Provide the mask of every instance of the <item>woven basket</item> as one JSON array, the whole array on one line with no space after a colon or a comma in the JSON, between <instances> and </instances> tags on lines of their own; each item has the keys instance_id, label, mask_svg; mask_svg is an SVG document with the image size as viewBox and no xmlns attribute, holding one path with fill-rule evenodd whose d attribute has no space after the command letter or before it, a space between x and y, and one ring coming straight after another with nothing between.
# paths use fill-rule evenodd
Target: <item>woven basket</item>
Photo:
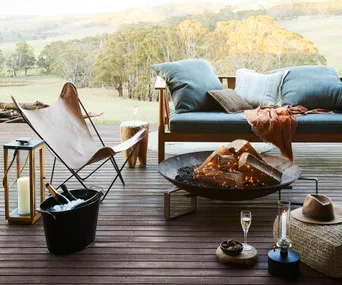
<instances>
[{"instance_id":1,"label":"woven basket","mask_svg":"<svg viewBox=\"0 0 342 285\"><path fill-rule=\"evenodd\" d=\"M294 218L290 218L290 237L292 244L292 249L300 254L301 261L313 268L327 275L334 277L342 277L342 223L333 225L318 225L306 223L299 221ZM273 232L274 240L276 241L278 237L278 219L276 218L273 228ZM342 208L342 204L334 204L337 208Z\"/></svg>"}]
</instances>

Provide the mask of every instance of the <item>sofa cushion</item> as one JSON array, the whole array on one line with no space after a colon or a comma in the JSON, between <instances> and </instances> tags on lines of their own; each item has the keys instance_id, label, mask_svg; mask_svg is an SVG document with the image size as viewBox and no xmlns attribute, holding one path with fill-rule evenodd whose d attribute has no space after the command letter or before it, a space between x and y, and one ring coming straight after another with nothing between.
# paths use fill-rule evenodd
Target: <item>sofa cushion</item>
<instances>
[{"instance_id":1,"label":"sofa cushion","mask_svg":"<svg viewBox=\"0 0 342 285\"><path fill-rule=\"evenodd\" d=\"M208 93L211 96L220 104L227 113L231 113L240 112L244 110L250 109L254 108L251 106L240 96L232 89L223 89L221 90L209 90Z\"/></svg>"},{"instance_id":2,"label":"sofa cushion","mask_svg":"<svg viewBox=\"0 0 342 285\"><path fill-rule=\"evenodd\" d=\"M191 59L187 60L183 60L174 62L170 62L152 65L151 68L161 77L165 79L168 88L171 94L173 102L175 106L176 113L180 113L198 111L209 111L222 110L222 108L212 97L207 94L207 90L219 90L223 88L212 66L208 61L199 59Z\"/></svg>"},{"instance_id":3,"label":"sofa cushion","mask_svg":"<svg viewBox=\"0 0 342 285\"><path fill-rule=\"evenodd\" d=\"M249 104L255 108L259 106L276 105L280 97L281 86L283 79L287 72L287 70L281 70L281 71L266 75L255 72L257 71L246 69L240 69L236 71L236 84L235 89L236 93L240 95Z\"/></svg>"},{"instance_id":4,"label":"sofa cushion","mask_svg":"<svg viewBox=\"0 0 342 285\"><path fill-rule=\"evenodd\" d=\"M335 68L327 66L299 66L290 68L289 71L284 80L281 91L282 99L282 105L290 105L292 106L301 105L309 109L321 108L331 110L342 110L342 84L335 69Z\"/></svg>"},{"instance_id":5,"label":"sofa cushion","mask_svg":"<svg viewBox=\"0 0 342 285\"><path fill-rule=\"evenodd\" d=\"M230 114L223 112L189 112L191 113L173 114L170 118L170 131L173 133L229 133L244 134L253 133L247 120L242 117L243 113L236 113ZM296 134L340 134L342 127L342 113L325 113L321 114L310 114L302 116L297 116L298 124L296 130Z\"/></svg>"}]
</instances>

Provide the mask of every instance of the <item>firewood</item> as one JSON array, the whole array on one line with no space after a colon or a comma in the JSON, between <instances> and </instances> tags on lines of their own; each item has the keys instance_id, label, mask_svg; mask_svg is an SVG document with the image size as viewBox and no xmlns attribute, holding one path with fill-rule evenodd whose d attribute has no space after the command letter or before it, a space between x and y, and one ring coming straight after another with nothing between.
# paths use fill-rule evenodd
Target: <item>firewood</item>
<instances>
[{"instance_id":1,"label":"firewood","mask_svg":"<svg viewBox=\"0 0 342 285\"><path fill-rule=\"evenodd\" d=\"M13 114L14 112L10 110L0 110L0 118L8 118L12 116L13 116Z\"/></svg>"},{"instance_id":2,"label":"firewood","mask_svg":"<svg viewBox=\"0 0 342 285\"><path fill-rule=\"evenodd\" d=\"M245 178L245 182L251 186L270 186L280 184L282 177L282 172L281 172L275 168L254 156L253 154L246 152L241 155L239 161L238 167L239 171L243 172Z\"/></svg>"},{"instance_id":3,"label":"firewood","mask_svg":"<svg viewBox=\"0 0 342 285\"><path fill-rule=\"evenodd\" d=\"M219 171L223 171L227 172L230 171L237 171L238 169L238 157L235 155L229 155L231 154L226 155L222 155L218 153L215 154L210 156L211 157L210 161L206 160L207 161L206 163L202 163L196 170L201 171L206 168L211 168L215 169Z\"/></svg>"},{"instance_id":4,"label":"firewood","mask_svg":"<svg viewBox=\"0 0 342 285\"><path fill-rule=\"evenodd\" d=\"M50 106L39 101L37 101L33 103L20 103L20 106L24 109L33 110L43 108ZM17 108L14 103L6 103L0 102L0 109L9 110L16 110Z\"/></svg>"},{"instance_id":5,"label":"firewood","mask_svg":"<svg viewBox=\"0 0 342 285\"><path fill-rule=\"evenodd\" d=\"M232 154L224 155L218 154L217 156L217 160L218 170L226 172L238 171L238 158L237 156Z\"/></svg>"},{"instance_id":6,"label":"firewood","mask_svg":"<svg viewBox=\"0 0 342 285\"><path fill-rule=\"evenodd\" d=\"M13 113L13 111L1 111L0 109L0 123L23 123L25 122L21 115L17 113ZM97 117L102 115L104 113L94 113L90 112L89 114L88 112L89 117ZM82 116L86 119L89 118L85 115Z\"/></svg>"},{"instance_id":7,"label":"firewood","mask_svg":"<svg viewBox=\"0 0 342 285\"><path fill-rule=\"evenodd\" d=\"M228 149L224 146L222 146L217 150L216 150L210 154L207 158L197 169L202 169L206 167L209 162L211 166L212 165L215 163L213 161L214 159L217 164L217 159L218 159L217 155L221 154L224 155L228 155L230 153Z\"/></svg>"},{"instance_id":8,"label":"firewood","mask_svg":"<svg viewBox=\"0 0 342 285\"><path fill-rule=\"evenodd\" d=\"M3 122L4 123L23 123L24 121L22 117L20 116L17 117L9 119L8 120Z\"/></svg>"},{"instance_id":9,"label":"firewood","mask_svg":"<svg viewBox=\"0 0 342 285\"><path fill-rule=\"evenodd\" d=\"M260 160L264 160L263 159L260 155L247 140L242 139L238 139L236 140L235 140L226 146L230 153L235 154L239 156L243 153L245 152L250 153Z\"/></svg>"},{"instance_id":10,"label":"firewood","mask_svg":"<svg viewBox=\"0 0 342 285\"><path fill-rule=\"evenodd\" d=\"M224 172L211 168L204 168L203 170L199 171L198 170L194 172L195 178L196 179L206 183L208 183L215 186L232 188L233 187L242 188L243 186L244 181L244 177L243 173L239 172Z\"/></svg>"}]
</instances>

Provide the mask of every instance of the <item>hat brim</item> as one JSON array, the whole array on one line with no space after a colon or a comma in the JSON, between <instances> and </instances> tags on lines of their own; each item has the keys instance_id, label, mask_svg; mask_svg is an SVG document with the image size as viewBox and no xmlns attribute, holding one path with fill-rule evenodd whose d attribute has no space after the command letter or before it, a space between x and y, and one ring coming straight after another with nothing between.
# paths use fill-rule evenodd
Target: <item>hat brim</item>
<instances>
[{"instance_id":1,"label":"hat brim","mask_svg":"<svg viewBox=\"0 0 342 285\"><path fill-rule=\"evenodd\" d=\"M342 209L335 207L334 208L334 214L335 216L333 220L327 221L321 221L310 218L302 214L302 207L296 209L291 211L291 216L300 221L308 223L324 225L328 225L342 223Z\"/></svg>"}]
</instances>

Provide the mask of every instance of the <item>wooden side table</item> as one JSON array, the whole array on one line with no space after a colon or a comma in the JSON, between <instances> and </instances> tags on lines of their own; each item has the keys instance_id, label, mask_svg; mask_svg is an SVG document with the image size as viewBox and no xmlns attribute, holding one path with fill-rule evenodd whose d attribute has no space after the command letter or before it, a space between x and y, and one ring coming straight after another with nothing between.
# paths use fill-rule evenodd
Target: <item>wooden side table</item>
<instances>
[{"instance_id":1,"label":"wooden side table","mask_svg":"<svg viewBox=\"0 0 342 285\"><path fill-rule=\"evenodd\" d=\"M149 123L145 121L133 121L125 121L120 124L120 137L122 142L130 138L136 134L140 130L144 128L146 129L146 136L142 139L132 155L125 165L129 168L134 168L136 164L137 158L138 158L140 166L142 167L146 166L147 158L148 137L149 129ZM123 152L124 157L126 160L128 156L132 149L131 148Z\"/></svg>"}]
</instances>

